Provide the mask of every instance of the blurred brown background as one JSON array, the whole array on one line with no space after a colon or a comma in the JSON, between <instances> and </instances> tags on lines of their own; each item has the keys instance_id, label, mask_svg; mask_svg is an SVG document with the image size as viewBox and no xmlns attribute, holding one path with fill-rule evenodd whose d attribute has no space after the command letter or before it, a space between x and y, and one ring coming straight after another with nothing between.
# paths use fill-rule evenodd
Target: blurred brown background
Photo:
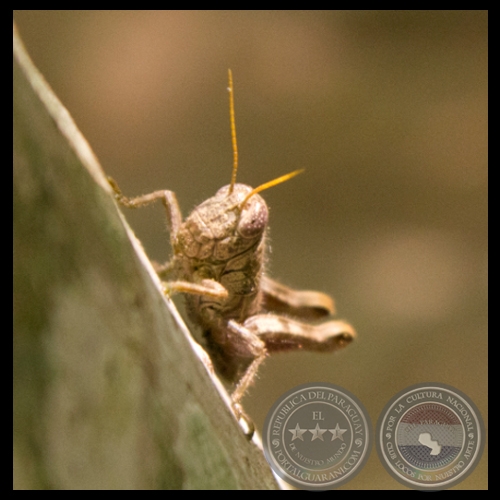
<instances>
[{"instance_id":1,"label":"blurred brown background","mask_svg":"<svg viewBox=\"0 0 500 500\"><path fill-rule=\"evenodd\" d=\"M476 402L487 425L487 11L306 11L300 12L176 11L14 11L14 17L31 57L71 114L96 153L106 173L114 177L127 195L137 195L165 187L176 192L184 214L229 182L232 163L227 90L227 68L233 69L240 164L238 181L254 186L298 168L307 168L304 175L263 193L271 208L271 235L270 274L290 286L322 290L335 296L340 316L349 320L359 332L357 342L335 355L299 353L271 357L260 371L259 379L243 402L260 430L269 407L284 391L304 382L323 381L341 385L358 396L368 409L374 426L388 399L408 385L423 382L441 382L455 386ZM165 260L170 249L160 206L125 213L152 259ZM343 489L403 488L385 472L374 448L366 468ZM457 489L487 488L487 449L478 467Z\"/></svg>"}]
</instances>

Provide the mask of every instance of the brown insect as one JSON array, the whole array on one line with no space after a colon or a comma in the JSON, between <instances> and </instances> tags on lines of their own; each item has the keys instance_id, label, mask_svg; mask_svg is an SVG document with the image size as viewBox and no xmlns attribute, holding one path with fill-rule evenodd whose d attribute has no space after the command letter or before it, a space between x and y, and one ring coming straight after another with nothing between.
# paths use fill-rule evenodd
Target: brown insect
<instances>
[{"instance_id":1,"label":"brown insect","mask_svg":"<svg viewBox=\"0 0 500 500\"><path fill-rule=\"evenodd\" d=\"M322 292L293 290L267 277L264 267L268 221L268 209L265 201L258 193L295 176L302 171L292 172L253 189L249 186L236 183L238 159L234 113L234 96L232 75L229 69L230 115L234 162L231 183L223 187L213 196L194 209L187 219L183 221L176 197L172 191L164 190L133 198L126 198L113 180L108 178L119 203L130 208L142 207L158 200L165 205L173 255L169 261L156 269L160 276L170 276L171 280L165 282L165 293L178 292L184 293L190 317L202 328L206 348L219 375L235 386L231 397L238 417L242 414L240 402L245 392L254 379L259 366L270 353L303 350L329 352L342 348L353 340L355 333L350 324L340 320L330 320L320 324L313 324L308 321L324 318L334 313L334 301Z\"/></svg>"}]
</instances>

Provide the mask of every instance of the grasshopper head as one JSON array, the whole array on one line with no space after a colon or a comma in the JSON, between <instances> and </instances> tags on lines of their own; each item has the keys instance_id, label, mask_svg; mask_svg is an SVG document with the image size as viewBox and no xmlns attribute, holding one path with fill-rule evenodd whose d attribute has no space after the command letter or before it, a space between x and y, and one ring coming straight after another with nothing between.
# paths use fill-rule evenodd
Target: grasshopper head
<instances>
[{"instance_id":1,"label":"grasshopper head","mask_svg":"<svg viewBox=\"0 0 500 500\"><path fill-rule=\"evenodd\" d=\"M231 193L229 194L230 186L224 186L213 196L194 209L194 210L181 226L175 247L176 253L199 260L207 260L213 263L220 263L225 262L240 254L246 250L257 245L263 238L268 221L268 209L264 199L257 193L246 199L252 191L251 187L241 184L235 184Z\"/></svg>"},{"instance_id":2,"label":"grasshopper head","mask_svg":"<svg viewBox=\"0 0 500 500\"><path fill-rule=\"evenodd\" d=\"M248 199L248 195L254 190L251 187L243 184L235 184L232 189L232 193L228 195L231 189L230 185L222 187L215 195L215 199L228 199L231 209L236 217L235 234L245 239L252 239L259 238L264 232L267 226L268 220L268 208L266 203L262 197L257 194L253 194Z\"/></svg>"}]
</instances>

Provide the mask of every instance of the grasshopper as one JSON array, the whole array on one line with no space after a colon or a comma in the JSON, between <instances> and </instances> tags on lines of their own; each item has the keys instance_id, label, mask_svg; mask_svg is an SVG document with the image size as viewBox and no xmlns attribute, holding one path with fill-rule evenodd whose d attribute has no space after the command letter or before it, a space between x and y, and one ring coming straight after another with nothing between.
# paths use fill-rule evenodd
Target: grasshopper
<instances>
[{"instance_id":1,"label":"grasshopper","mask_svg":"<svg viewBox=\"0 0 500 500\"><path fill-rule=\"evenodd\" d=\"M122 205L129 208L141 207L160 200L166 209L167 223L173 255L167 263L155 269L161 277L171 277L164 284L165 293L179 292L185 294L187 310L192 320L202 328L205 346L218 374L234 387L231 398L238 418L243 414L240 401L255 377L259 366L270 353L299 350L329 352L342 348L353 340L355 333L351 325L341 320L329 320L318 325L309 322L334 314L335 310L333 299L327 295L316 291L295 291L273 280L265 274L266 236L268 225L268 208L265 201L258 193L297 175L301 170L290 173L254 188L236 182L238 158L234 112L234 94L232 74L229 69L230 118L233 153L233 167L231 183L221 188L215 195L196 207L184 221L174 192L162 190L134 198L125 197L113 179L108 178L116 199Z\"/></svg>"}]
</instances>

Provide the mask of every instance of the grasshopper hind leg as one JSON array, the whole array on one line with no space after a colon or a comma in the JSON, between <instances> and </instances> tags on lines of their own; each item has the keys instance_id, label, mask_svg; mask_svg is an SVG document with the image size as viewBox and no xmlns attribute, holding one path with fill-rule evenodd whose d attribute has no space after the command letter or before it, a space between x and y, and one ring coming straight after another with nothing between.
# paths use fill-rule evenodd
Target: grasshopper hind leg
<instances>
[{"instance_id":1,"label":"grasshopper hind leg","mask_svg":"<svg viewBox=\"0 0 500 500\"><path fill-rule=\"evenodd\" d=\"M268 353L264 342L235 320L230 320L218 329L207 329L203 335L205 347L219 376L234 388L231 394L232 409L236 419L244 431L248 439L252 438L254 431L254 425L251 419L245 412L241 404L241 400L249 387L254 381L260 365L266 357Z\"/></svg>"},{"instance_id":2,"label":"grasshopper hind leg","mask_svg":"<svg viewBox=\"0 0 500 500\"><path fill-rule=\"evenodd\" d=\"M254 380L259 367L268 355L277 352L283 352L297 350L304 350L320 352L331 352L343 348L355 338L355 332L351 325L341 320L331 320L318 325L307 324L287 317L271 314L258 314L248 318L242 325L233 320L228 321L228 329L237 334L239 346L232 352L236 359L248 359L252 360L239 380L232 395L233 404L238 404L248 388Z\"/></svg>"},{"instance_id":3,"label":"grasshopper hind leg","mask_svg":"<svg viewBox=\"0 0 500 500\"><path fill-rule=\"evenodd\" d=\"M261 287L263 294L263 309L269 312L275 313L279 315L290 315L298 319L309 320L321 319L329 315L335 314L335 304L333 299L328 295L321 292L308 290L295 290L284 285L266 276L262 276Z\"/></svg>"},{"instance_id":4,"label":"grasshopper hind leg","mask_svg":"<svg viewBox=\"0 0 500 500\"><path fill-rule=\"evenodd\" d=\"M260 366L267 356L276 352L283 352L295 350L306 350L320 352L331 352L343 348L355 338L355 332L351 325L341 320L330 320L318 325L313 325L283 316L275 314L257 314L246 319L242 325L233 320L228 321L228 330L237 335L239 347L233 348L236 343L232 342L232 353L236 361L251 360L237 384L232 396L233 409L238 420L243 418L248 426L251 421L242 410L240 402L247 390L254 381ZM233 366L229 361L229 369Z\"/></svg>"},{"instance_id":5,"label":"grasshopper hind leg","mask_svg":"<svg viewBox=\"0 0 500 500\"><path fill-rule=\"evenodd\" d=\"M332 320L316 325L306 323L283 316L272 314L258 314L248 318L244 323L245 328L260 338L264 343L269 353L297 350L305 350L319 352L331 352L343 348L355 338L356 334L352 326L347 322L340 320Z\"/></svg>"}]
</instances>

